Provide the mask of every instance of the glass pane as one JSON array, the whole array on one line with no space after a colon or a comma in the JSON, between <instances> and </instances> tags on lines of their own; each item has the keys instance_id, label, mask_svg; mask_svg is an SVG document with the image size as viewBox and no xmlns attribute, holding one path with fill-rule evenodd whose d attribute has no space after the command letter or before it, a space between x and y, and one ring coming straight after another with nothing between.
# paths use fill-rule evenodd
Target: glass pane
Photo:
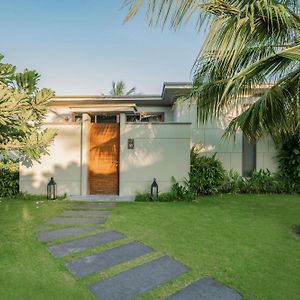
<instances>
[{"instance_id":1,"label":"glass pane","mask_svg":"<svg viewBox=\"0 0 300 300\"><path fill-rule=\"evenodd\" d=\"M163 113L144 113L142 114L141 115L141 122L163 122Z\"/></svg>"},{"instance_id":2,"label":"glass pane","mask_svg":"<svg viewBox=\"0 0 300 300\"><path fill-rule=\"evenodd\" d=\"M101 115L97 115L97 119L96 122L99 123L117 123L117 116L115 115L107 115L103 114Z\"/></svg>"},{"instance_id":3,"label":"glass pane","mask_svg":"<svg viewBox=\"0 0 300 300\"><path fill-rule=\"evenodd\" d=\"M256 143L249 142L243 135L243 176L250 176L251 172L256 168Z\"/></svg>"},{"instance_id":4,"label":"glass pane","mask_svg":"<svg viewBox=\"0 0 300 300\"><path fill-rule=\"evenodd\" d=\"M91 122L94 123L117 123L118 117L117 115L110 115L102 114L100 115L90 115L91 119Z\"/></svg>"},{"instance_id":5,"label":"glass pane","mask_svg":"<svg viewBox=\"0 0 300 300\"><path fill-rule=\"evenodd\" d=\"M139 114L134 114L130 115L132 114L128 115L130 114L126 115L126 121L129 122L139 122L140 117Z\"/></svg>"}]
</instances>

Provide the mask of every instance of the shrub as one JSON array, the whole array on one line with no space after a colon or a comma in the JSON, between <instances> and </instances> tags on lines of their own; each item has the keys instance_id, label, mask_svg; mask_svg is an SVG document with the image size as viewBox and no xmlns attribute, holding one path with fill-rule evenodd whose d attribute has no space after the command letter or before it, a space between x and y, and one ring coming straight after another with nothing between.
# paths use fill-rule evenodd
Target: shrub
<instances>
[{"instance_id":1,"label":"shrub","mask_svg":"<svg viewBox=\"0 0 300 300\"><path fill-rule=\"evenodd\" d=\"M254 170L251 174L251 175L247 180L246 188L246 192L253 193L274 193L278 192L278 183L275 177L271 174L269 170L265 170L260 170L258 171Z\"/></svg>"},{"instance_id":2,"label":"shrub","mask_svg":"<svg viewBox=\"0 0 300 300\"><path fill-rule=\"evenodd\" d=\"M216 153L211 157L202 156L198 153L191 151L191 169L189 175L188 184L190 191L197 195L204 194L213 194L218 192L224 181L225 173L223 166L220 160L216 159Z\"/></svg>"},{"instance_id":3,"label":"shrub","mask_svg":"<svg viewBox=\"0 0 300 300\"><path fill-rule=\"evenodd\" d=\"M163 193L159 193L157 198L153 198L150 193L140 193L136 195L135 201L140 202L146 202L153 201L164 202L185 201L191 201L194 199L194 195L184 186L179 184L174 177L171 178L172 184L170 191L171 192Z\"/></svg>"},{"instance_id":4,"label":"shrub","mask_svg":"<svg viewBox=\"0 0 300 300\"><path fill-rule=\"evenodd\" d=\"M0 197L12 196L18 194L19 192L19 180L18 163L12 160L5 159L5 160L0 161Z\"/></svg>"},{"instance_id":5,"label":"shrub","mask_svg":"<svg viewBox=\"0 0 300 300\"><path fill-rule=\"evenodd\" d=\"M300 133L291 135L291 136L285 140L279 148L278 154L279 166L279 173L281 180L285 182L286 189L290 189L294 191L300 191Z\"/></svg>"},{"instance_id":6,"label":"shrub","mask_svg":"<svg viewBox=\"0 0 300 300\"><path fill-rule=\"evenodd\" d=\"M233 194L240 193L243 188L245 184L245 178L242 177L238 172L231 169L230 171L225 171L225 174L223 184L220 190L221 190L222 193L231 193Z\"/></svg>"}]
</instances>

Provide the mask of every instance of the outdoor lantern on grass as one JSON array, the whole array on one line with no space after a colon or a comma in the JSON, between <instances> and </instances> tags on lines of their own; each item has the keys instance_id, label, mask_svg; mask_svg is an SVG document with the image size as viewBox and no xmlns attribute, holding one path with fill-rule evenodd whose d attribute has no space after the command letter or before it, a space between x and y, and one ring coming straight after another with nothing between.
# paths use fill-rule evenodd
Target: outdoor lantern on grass
<instances>
[{"instance_id":1,"label":"outdoor lantern on grass","mask_svg":"<svg viewBox=\"0 0 300 300\"><path fill-rule=\"evenodd\" d=\"M155 177L151 186L151 197L156 198L158 197L158 185L156 181L156 179Z\"/></svg>"},{"instance_id":2,"label":"outdoor lantern on grass","mask_svg":"<svg viewBox=\"0 0 300 300\"><path fill-rule=\"evenodd\" d=\"M57 197L57 187L56 182L55 182L53 177L52 176L47 186L47 199L51 200L55 200Z\"/></svg>"}]
</instances>

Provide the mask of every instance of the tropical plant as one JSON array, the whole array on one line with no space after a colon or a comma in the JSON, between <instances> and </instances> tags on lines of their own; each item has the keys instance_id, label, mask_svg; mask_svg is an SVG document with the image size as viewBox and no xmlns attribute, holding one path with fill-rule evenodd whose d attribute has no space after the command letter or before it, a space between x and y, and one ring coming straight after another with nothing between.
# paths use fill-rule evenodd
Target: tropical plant
<instances>
[{"instance_id":1,"label":"tropical plant","mask_svg":"<svg viewBox=\"0 0 300 300\"><path fill-rule=\"evenodd\" d=\"M292 135L286 137L284 141L279 147L278 152L279 166L280 174L287 179L283 180L294 184L294 190L300 189L300 133Z\"/></svg>"},{"instance_id":2,"label":"tropical plant","mask_svg":"<svg viewBox=\"0 0 300 300\"><path fill-rule=\"evenodd\" d=\"M18 194L19 190L19 178L18 165L14 160L8 159L4 159L0 160L0 171L1 169L0 176L0 197L4 197L11 196Z\"/></svg>"},{"instance_id":3,"label":"tropical plant","mask_svg":"<svg viewBox=\"0 0 300 300\"><path fill-rule=\"evenodd\" d=\"M232 119L226 131L226 135L232 135L240 128L249 139L255 140L270 133L276 142L280 142L282 137L300 131L300 30L299 1L295 0L174 0L128 0L124 2L129 6L129 12L125 20L127 21L135 15L144 2L148 2L147 14L150 25L165 24L170 21L170 26L176 29L196 14L198 29L204 24L208 26L208 32L205 41L195 65L193 88L190 98L196 103L199 122L205 122L211 118L218 118L230 106L240 106L244 108L242 113ZM269 88L247 106L244 101L254 88L260 87L264 84Z\"/></svg>"},{"instance_id":4,"label":"tropical plant","mask_svg":"<svg viewBox=\"0 0 300 300\"><path fill-rule=\"evenodd\" d=\"M21 73L17 73L16 69L13 65L0 63L0 157L5 158L10 157L13 155L19 159L28 163L32 160L38 160L42 154L47 153L47 148L52 141L55 135L55 130L51 129L42 129L41 123L47 112L48 102L55 95L50 89L38 89L37 84L41 76L35 71L26 70ZM4 58L0 55L0 61Z\"/></svg>"},{"instance_id":5,"label":"tropical plant","mask_svg":"<svg viewBox=\"0 0 300 300\"><path fill-rule=\"evenodd\" d=\"M201 155L200 153L197 153L192 150L191 153L191 165L190 169L189 178L187 182L190 191L197 195L206 194L213 194L218 193L221 188L224 181L225 173L222 162L216 158L216 153L211 157Z\"/></svg>"},{"instance_id":6,"label":"tropical plant","mask_svg":"<svg viewBox=\"0 0 300 300\"><path fill-rule=\"evenodd\" d=\"M129 96L135 93L136 92L136 88L134 87L129 90L126 93L125 87L126 87L124 82L123 81L119 81L117 82L113 81L112 84L112 90L110 92L111 95L114 96Z\"/></svg>"}]
</instances>

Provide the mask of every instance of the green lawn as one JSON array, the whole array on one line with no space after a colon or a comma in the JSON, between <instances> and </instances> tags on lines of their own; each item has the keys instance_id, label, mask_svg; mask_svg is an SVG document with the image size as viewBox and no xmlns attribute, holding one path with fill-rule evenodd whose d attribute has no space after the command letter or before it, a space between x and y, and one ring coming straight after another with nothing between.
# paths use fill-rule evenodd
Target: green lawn
<instances>
[{"instance_id":1,"label":"green lawn","mask_svg":"<svg viewBox=\"0 0 300 300\"><path fill-rule=\"evenodd\" d=\"M291 232L292 224L300 224L300 196L269 195L238 195L232 196L208 197L199 199L198 203L120 203L109 218L107 227L122 232L128 237L124 240L86 251L82 254L88 254L136 239L152 247L154 252L143 257L110 269L103 273L92 275L80 280L75 279L63 268L63 263L81 255L77 254L70 257L58 259L53 258L42 243L35 240L33 229L45 223L47 219L58 214L58 212L70 204L57 201L37 204L31 200L3 200L0 204L0 296L4 299L93 299L84 285L106 277L166 254L171 256L190 267L190 271L171 282L145 295L140 299L162 299L195 280L206 276L210 276L239 291L245 299L300 299L300 239Z\"/></svg>"}]
</instances>

